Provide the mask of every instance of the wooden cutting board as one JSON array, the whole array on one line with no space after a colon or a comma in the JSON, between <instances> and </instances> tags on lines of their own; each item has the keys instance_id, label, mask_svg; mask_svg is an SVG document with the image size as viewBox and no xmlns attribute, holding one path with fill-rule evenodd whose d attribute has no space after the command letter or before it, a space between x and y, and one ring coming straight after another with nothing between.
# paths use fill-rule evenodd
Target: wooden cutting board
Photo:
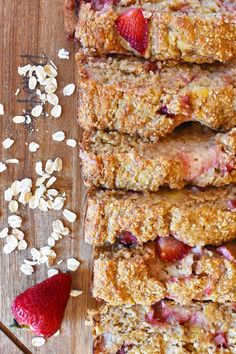
<instances>
[{"instance_id":1,"label":"wooden cutting board","mask_svg":"<svg viewBox=\"0 0 236 354\"><path fill-rule=\"evenodd\" d=\"M7 170L0 174L0 230L7 225L8 209L3 197L3 191L16 179L27 177L35 178L34 165L37 160L45 161L50 158L61 157L64 165L64 169L55 185L56 188L67 193L67 207L81 216L85 193L80 174L80 165L78 155L78 148L70 148L63 142L52 142L51 133L62 129L68 138L80 139L81 134L76 117L76 95L64 98L61 91L66 84L76 82L76 70L74 58L76 51L76 44L66 41L63 24L63 0L0 0L0 103L4 103L5 115L0 117L0 161L10 158L18 158L21 162L17 165L11 165ZM88 305L92 305L92 300L90 296L91 258L91 247L83 242L82 216L76 223L69 225L72 231L72 239L65 238L57 243L55 249L58 255L58 259L66 259L74 256L82 262L78 271L73 274L73 288L83 290L83 295L79 297L70 299L59 337L51 338L44 347L36 348L31 345L32 335L23 331L15 331L14 335L7 328L12 321L10 306L12 299L20 292L40 281L47 277L47 266L38 267L33 275L27 276L20 271L20 266L24 258L30 255L29 250L14 253L8 256L1 251L5 241L0 239L0 327L3 331L0 338L0 354L12 354L20 352L31 353L64 354L92 354L90 330L84 324ZM63 108L63 114L59 119L39 118L35 119L35 131L30 132L21 124L13 124L12 116L21 114L25 105L16 101L20 96L15 97L15 93L21 84L20 77L17 73L17 67L25 64L29 61L19 55L26 54L40 54L45 52L55 63L58 67L58 80L59 88L57 92L60 97ZM44 212L21 207L19 213L23 218L22 230L26 233L26 239L30 247L40 247L47 244L47 239L50 234L52 222L56 218L62 218L60 212ZM65 48L71 51L70 60L60 60L57 55L59 48ZM8 137L14 139L15 143L11 149L5 151L2 147L2 141ZM35 153L30 153L26 144L36 140L40 145L40 149ZM13 340L21 350L16 347Z\"/></svg>"}]
</instances>

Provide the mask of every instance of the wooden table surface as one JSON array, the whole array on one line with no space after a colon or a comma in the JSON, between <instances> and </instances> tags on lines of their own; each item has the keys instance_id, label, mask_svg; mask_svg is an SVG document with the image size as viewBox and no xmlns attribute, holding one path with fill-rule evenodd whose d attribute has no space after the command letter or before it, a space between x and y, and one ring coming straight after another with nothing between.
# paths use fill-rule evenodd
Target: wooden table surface
<instances>
[{"instance_id":1,"label":"wooden table surface","mask_svg":"<svg viewBox=\"0 0 236 354\"><path fill-rule=\"evenodd\" d=\"M37 160L45 161L50 158L61 157L64 164L63 171L55 185L56 188L67 193L67 201L66 206L81 216L85 193L80 174L80 168L78 156L78 148L70 148L63 142L52 142L51 133L62 129L68 138L80 138L80 132L76 117L76 94L69 97L62 97L61 90L67 83L77 82L75 77L76 71L74 57L77 48L74 43L66 41L63 25L63 0L1 0L0 11L0 103L4 103L5 115L0 117L0 162L8 158L18 158L21 162L17 165L11 165L7 170L0 174L0 230L7 226L7 218L9 214L6 202L3 197L3 192L14 180L29 177L35 179L34 165ZM30 276L25 275L19 270L24 258L30 257L29 249L7 255L1 251L5 241L0 239L0 287L1 291L0 302L0 354L31 353L64 354L92 354L90 330L84 325L87 309L92 303L90 292L91 247L84 243L82 231L82 218L78 218L77 222L69 225L72 231L73 239L65 238L57 243L55 249L58 255L58 259L65 259L69 257L75 257L81 261L81 266L73 275L73 288L83 290L83 295L76 298L70 298L61 330L60 336L49 339L45 346L38 348L33 347L31 343L33 335L26 332L17 330L13 332L7 328L12 321L10 305L13 298L22 291L47 277L47 266L36 267L36 271ZM21 57L22 54L40 54L45 52L55 63L58 67L58 80L59 88L57 92L60 97L63 108L63 114L59 119L43 118L35 118L35 131L30 132L21 124L15 124L11 121L13 116L21 114L24 104L16 102L20 95L16 97L14 92L21 86L21 79L17 72L17 67L28 63L27 59ZM47 239L50 234L52 221L56 218L63 218L60 212L33 210L21 206L18 214L23 217L22 229L25 233L29 247L40 247L47 244ZM70 60L60 60L57 55L59 48L65 48L71 51ZM8 137L14 139L15 143L11 149L5 151L2 147L2 141ZM40 149L35 153L30 153L26 144L36 140L40 145Z\"/></svg>"}]
</instances>

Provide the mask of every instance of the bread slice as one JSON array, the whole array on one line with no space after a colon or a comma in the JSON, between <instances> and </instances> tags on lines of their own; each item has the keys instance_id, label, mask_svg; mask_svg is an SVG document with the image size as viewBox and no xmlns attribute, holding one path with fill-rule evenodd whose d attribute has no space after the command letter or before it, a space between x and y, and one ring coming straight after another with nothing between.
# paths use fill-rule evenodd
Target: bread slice
<instances>
[{"instance_id":1,"label":"bread slice","mask_svg":"<svg viewBox=\"0 0 236 354\"><path fill-rule=\"evenodd\" d=\"M177 0L143 1L111 0L105 1L94 0L90 1L81 1L75 5L78 15L76 24L74 28L75 34L81 45L88 53L100 55L109 53L130 54L136 54L152 60L171 60L201 63L217 61L225 62L236 58L236 31L235 14L236 10L234 1L226 0L219 1L215 0ZM71 8L66 0L65 15L65 25L68 32L72 33L71 21L72 13ZM141 26L133 24L136 19L128 15L135 9L139 9L139 22ZM126 13L125 23L120 17Z\"/></svg>"},{"instance_id":2,"label":"bread slice","mask_svg":"<svg viewBox=\"0 0 236 354\"><path fill-rule=\"evenodd\" d=\"M141 304L143 305L152 304L165 298L171 299L181 304L189 304L192 300L205 301L210 301L222 303L229 301L236 301L236 242L227 243L219 247L208 246L202 248L196 247L192 248L170 236L169 238L159 238L158 240L149 242L142 246L128 244L126 247L121 245L117 246L116 249L97 250L97 255L94 260L93 279L93 297L103 300L114 306L125 304Z\"/></svg>"},{"instance_id":3,"label":"bread slice","mask_svg":"<svg viewBox=\"0 0 236 354\"><path fill-rule=\"evenodd\" d=\"M199 353L203 354L216 353L236 353L235 324L236 317L235 312L235 304L217 304L209 302L207 303L193 303L188 306L181 306L171 301L166 300L158 303L151 307L145 306L131 306L114 307L107 305L103 305L98 312L91 312L88 324L92 325L92 330L94 338L94 354L158 354L162 353L179 354Z\"/></svg>"},{"instance_id":4,"label":"bread slice","mask_svg":"<svg viewBox=\"0 0 236 354\"><path fill-rule=\"evenodd\" d=\"M203 187L210 185L217 186L223 186L236 181L236 161L235 157L236 147L236 128L232 129L229 133L223 134L217 134L198 125L182 127L165 138L156 142L145 141L115 132L106 133L102 132L89 133L85 132L81 153L83 177L87 186L92 187L100 187L110 189L120 189L140 191L145 190L154 191L158 190L161 186L167 186L173 189L179 189L188 184Z\"/></svg>"},{"instance_id":5,"label":"bread slice","mask_svg":"<svg viewBox=\"0 0 236 354\"><path fill-rule=\"evenodd\" d=\"M163 189L155 193L143 193L115 191L89 191L87 198L87 203L84 226L84 234L86 242L98 246L102 246L107 242L111 244L118 242L123 236L127 232L132 234L137 243L141 244L151 240L155 240L158 236L167 237L172 234L178 239L191 246L203 246L209 244L218 245L226 241L233 240L236 234L236 186L230 186L223 188L214 188L203 190L196 188L174 191Z\"/></svg>"},{"instance_id":6,"label":"bread slice","mask_svg":"<svg viewBox=\"0 0 236 354\"><path fill-rule=\"evenodd\" d=\"M236 67L228 65L205 66L181 64L177 65L166 65L159 63L153 63L133 58L116 58L112 57L102 58L88 57L80 51L76 56L78 68L78 87L79 97L78 114L80 125L86 130L96 129L101 130L117 131L121 133L125 133L155 140L173 131L175 127L186 121L197 121L213 129L227 130L236 126L236 106L235 102L236 90Z\"/></svg>"}]
</instances>

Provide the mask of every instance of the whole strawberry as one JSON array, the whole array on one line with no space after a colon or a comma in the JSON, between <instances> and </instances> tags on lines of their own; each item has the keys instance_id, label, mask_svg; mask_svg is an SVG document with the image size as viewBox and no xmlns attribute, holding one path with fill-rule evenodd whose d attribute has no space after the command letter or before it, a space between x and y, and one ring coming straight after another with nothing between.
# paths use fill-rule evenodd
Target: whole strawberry
<instances>
[{"instance_id":1,"label":"whole strawberry","mask_svg":"<svg viewBox=\"0 0 236 354\"><path fill-rule=\"evenodd\" d=\"M12 303L11 309L15 320L19 326L19 327L26 328L38 335L48 338L54 334L60 327L63 319L66 306L70 295L71 285L71 275L68 273L62 273L51 277L36 285L28 289L16 297Z\"/></svg>"}]
</instances>

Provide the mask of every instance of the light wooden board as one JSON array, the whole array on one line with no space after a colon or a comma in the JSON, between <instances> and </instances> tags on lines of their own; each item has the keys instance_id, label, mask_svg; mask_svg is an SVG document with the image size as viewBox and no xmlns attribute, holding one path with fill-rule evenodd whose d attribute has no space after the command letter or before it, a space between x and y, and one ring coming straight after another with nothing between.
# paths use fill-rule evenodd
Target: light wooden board
<instances>
[{"instance_id":1,"label":"light wooden board","mask_svg":"<svg viewBox=\"0 0 236 354\"><path fill-rule=\"evenodd\" d=\"M52 142L51 133L63 129L67 137L79 139L80 133L76 117L76 94L66 98L62 98L61 89L67 84L76 81L74 55L76 51L74 44L66 41L63 25L63 0L1 0L0 13L0 102L4 104L5 112L4 117L0 116L0 161L10 158L17 158L21 161L19 165L13 165L0 175L0 230L7 225L7 204L4 200L2 193L13 180L31 176L35 181L34 165L37 160L45 161L49 158L62 157L64 168L55 186L62 191L66 191L68 196L67 203L68 208L74 210L81 216L85 193L81 179L78 155L78 148L73 149L66 146L65 142ZM62 239L55 248L59 259L65 259L72 256L81 260L82 264L79 270L73 274L73 288L84 290L80 298L71 298L67 309L60 336L50 339L46 346L37 349L31 346L32 335L21 331L14 332L19 339L32 353L63 354L87 354L92 353L90 331L84 324L88 306L92 303L90 292L91 247L84 243L82 232L82 218L71 227L73 239ZM17 114L21 114L24 105L17 103L17 97L13 94L20 85L20 78L17 72L17 67L28 62L19 56L22 54L39 54L45 52L56 64L59 72L58 79L60 96L63 107L63 115L58 119L38 118L35 123L35 132L28 132L23 125L17 125L13 123L11 118ZM47 269L43 266L39 267L33 275L28 277L21 273L19 268L23 259L30 255L28 250L14 253L9 256L3 255L2 250L5 241L0 240L0 320L6 327L12 322L10 307L12 299L20 292L47 277ZM52 212L44 213L38 210L34 211L21 207L19 214L23 216L23 224L22 229L26 234L26 239L31 247L38 247L46 245L47 239L51 231L51 224L54 219L62 215ZM61 60L57 57L57 53L60 48L70 49L71 55L71 60ZM10 150L2 150L1 141L10 136L16 142ZM40 148L35 154L29 153L26 143L33 141L40 143ZM1 334L0 343L0 353L5 354L10 340Z\"/></svg>"}]
</instances>

